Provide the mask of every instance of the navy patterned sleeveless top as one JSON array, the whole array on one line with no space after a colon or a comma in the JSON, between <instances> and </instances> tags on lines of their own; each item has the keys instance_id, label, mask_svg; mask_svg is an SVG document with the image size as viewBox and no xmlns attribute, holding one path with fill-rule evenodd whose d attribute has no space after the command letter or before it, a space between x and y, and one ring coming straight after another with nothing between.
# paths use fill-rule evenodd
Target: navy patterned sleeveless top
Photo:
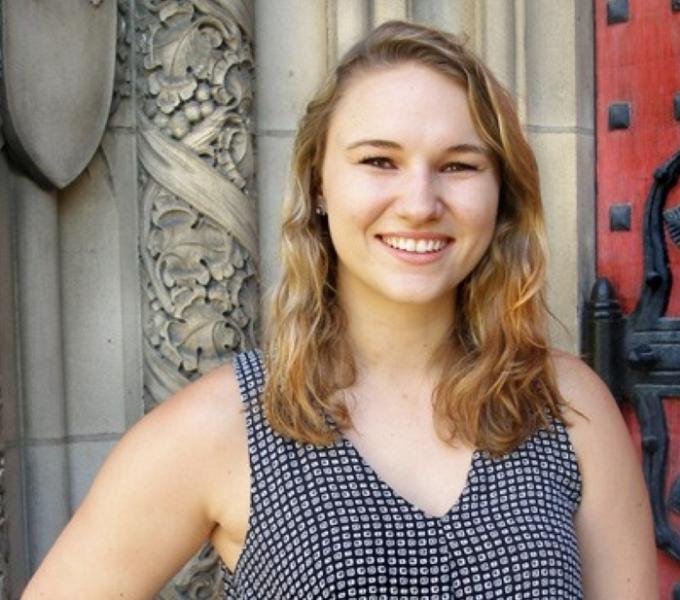
<instances>
[{"instance_id":1,"label":"navy patterned sleeveless top","mask_svg":"<svg viewBox=\"0 0 680 600\"><path fill-rule=\"evenodd\" d=\"M580 501L581 483L576 458L563 424L557 421L553 430L540 430L511 453L496 461L480 450L474 453L465 488L455 505L442 517L432 518L398 495L369 467L346 438L327 448L302 444L286 439L271 429L259 402L264 376L260 355L256 351L236 355L234 365L246 413L251 473L251 502L249 528L243 550L233 573L225 569L225 596L228 600L327 599L523 599L583 599L578 547L573 518Z\"/></svg>"}]
</instances>

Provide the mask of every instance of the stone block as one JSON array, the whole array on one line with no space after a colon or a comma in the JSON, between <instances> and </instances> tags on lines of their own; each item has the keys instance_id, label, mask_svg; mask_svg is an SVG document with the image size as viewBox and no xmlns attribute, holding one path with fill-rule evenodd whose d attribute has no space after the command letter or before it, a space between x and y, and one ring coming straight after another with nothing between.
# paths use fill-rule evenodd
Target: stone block
<instances>
[{"instance_id":1,"label":"stone block","mask_svg":"<svg viewBox=\"0 0 680 600\"><path fill-rule=\"evenodd\" d=\"M475 14L476 4L475 0L458 0L454 2L447 0L416 0L411 3L411 16L414 21L458 34L463 34L475 38Z\"/></svg>"},{"instance_id":2,"label":"stone block","mask_svg":"<svg viewBox=\"0 0 680 600\"><path fill-rule=\"evenodd\" d=\"M118 219L117 237L118 243L119 279L118 279L121 316L120 328L122 341L123 395L125 415L125 422L128 427L139 419L143 414L142 349L141 295L140 268L129 268L139 260L139 238L140 232L137 176L138 172L136 145L136 131L119 131L107 132L102 140L101 151L109 170Z\"/></svg>"},{"instance_id":3,"label":"stone block","mask_svg":"<svg viewBox=\"0 0 680 600\"><path fill-rule=\"evenodd\" d=\"M70 517L68 485L68 469L65 446L60 442L57 443L35 443L27 444L24 450L25 468L25 503L27 535L27 544L29 559L29 571L34 572L52 545Z\"/></svg>"},{"instance_id":4,"label":"stone block","mask_svg":"<svg viewBox=\"0 0 680 600\"><path fill-rule=\"evenodd\" d=\"M281 217L281 209L286 192L287 194L290 166L290 157L293 141L292 136L283 136L259 135L258 140L258 159L261 167L258 171L259 223L259 236L261 261L260 266L260 273L261 291L264 292L271 286L279 272L279 252Z\"/></svg>"},{"instance_id":5,"label":"stone block","mask_svg":"<svg viewBox=\"0 0 680 600\"><path fill-rule=\"evenodd\" d=\"M64 390L62 360L62 339L58 231L58 204L56 194L44 190L27 178L17 174L13 179L14 204L16 212L16 243L17 303L22 403L23 407L23 435L33 438L60 438L64 432Z\"/></svg>"},{"instance_id":6,"label":"stone block","mask_svg":"<svg viewBox=\"0 0 680 600\"><path fill-rule=\"evenodd\" d=\"M579 222L579 211L584 210L587 205L594 207L593 189L578 185L579 171L591 155L588 151L589 139L579 139L579 134L535 132L530 134L530 140L537 157L541 178L541 188L545 210L549 257L547 283L547 296L549 308L565 328L553 322L551 332L553 345L571 352L578 352L579 335L578 308L581 288L580 275L588 259L583 253L588 251L582 244L580 228L586 225Z\"/></svg>"},{"instance_id":7,"label":"stone block","mask_svg":"<svg viewBox=\"0 0 680 600\"><path fill-rule=\"evenodd\" d=\"M367 33L370 27L370 4L364 0L330 0L328 13L329 19L328 27L331 34L332 41L329 45L329 62L332 66L351 46Z\"/></svg>"},{"instance_id":8,"label":"stone block","mask_svg":"<svg viewBox=\"0 0 680 600\"><path fill-rule=\"evenodd\" d=\"M24 462L21 449L15 444L5 444L5 468L3 485L5 490L4 507L8 545L9 585L11 598L18 598L18 593L24 586L29 577L27 543L25 526L27 522L24 495Z\"/></svg>"},{"instance_id":9,"label":"stone block","mask_svg":"<svg viewBox=\"0 0 680 600\"><path fill-rule=\"evenodd\" d=\"M557 325L552 328L553 344L570 352L578 352L580 332L579 319L595 275L595 197L594 174L594 135L586 133L577 134L565 133L534 132L529 136L539 163L550 256L548 274L548 303L551 310L566 328L567 332Z\"/></svg>"},{"instance_id":10,"label":"stone block","mask_svg":"<svg viewBox=\"0 0 680 600\"><path fill-rule=\"evenodd\" d=\"M327 35L325 2L309 2L305 0L278 0L274 2L256 2L256 9L256 109L259 130L294 130L306 104L327 71Z\"/></svg>"},{"instance_id":11,"label":"stone block","mask_svg":"<svg viewBox=\"0 0 680 600\"><path fill-rule=\"evenodd\" d=\"M517 53L517 42L515 24L515 8L514 3L509 3L502 0L487 0L479 5L479 33L480 39L477 44L481 55L487 64L502 83L511 91L515 91L517 87L516 69Z\"/></svg>"},{"instance_id":12,"label":"stone block","mask_svg":"<svg viewBox=\"0 0 680 600\"><path fill-rule=\"evenodd\" d=\"M60 195L60 232L64 366L68 428L70 435L123 432L142 412L140 367L129 364L131 360L141 361L139 303L141 292L138 276L136 234L136 205L121 211L117 198L127 190L115 188L111 165L100 151L95 157L84 175L80 177ZM116 157L115 143L109 140L109 156Z\"/></svg>"},{"instance_id":13,"label":"stone block","mask_svg":"<svg viewBox=\"0 0 680 600\"><path fill-rule=\"evenodd\" d=\"M527 0L526 5L525 42L526 50L527 122L531 125L545 126L574 127L578 123L576 99L577 95L576 34L575 2L543 2L539 0Z\"/></svg>"},{"instance_id":14,"label":"stone block","mask_svg":"<svg viewBox=\"0 0 680 600\"><path fill-rule=\"evenodd\" d=\"M577 118L579 127L594 130L595 112L594 37L593 9L589 2L577 2L575 9L576 22L575 45L572 51L575 55L576 77L576 88Z\"/></svg>"},{"instance_id":15,"label":"stone block","mask_svg":"<svg viewBox=\"0 0 680 600\"><path fill-rule=\"evenodd\" d=\"M377 26L384 22L391 20L409 20L409 8L407 0L373 0L372 5L373 27Z\"/></svg>"},{"instance_id":16,"label":"stone block","mask_svg":"<svg viewBox=\"0 0 680 600\"><path fill-rule=\"evenodd\" d=\"M20 436L19 395L20 387L18 358L19 344L17 323L15 278L16 276L14 242L14 233L15 227L13 193L11 186L13 176L4 153L0 152L0 223L0 398L2 402L2 439L6 442L15 440Z\"/></svg>"},{"instance_id":17,"label":"stone block","mask_svg":"<svg viewBox=\"0 0 680 600\"><path fill-rule=\"evenodd\" d=\"M582 319L585 303L589 296L596 277L596 196L595 173L595 133L582 133L577 136L576 180L577 192L577 225L579 254L578 259L578 287L577 314L579 321L581 335L585 324Z\"/></svg>"},{"instance_id":18,"label":"stone block","mask_svg":"<svg viewBox=\"0 0 680 600\"><path fill-rule=\"evenodd\" d=\"M87 493L96 475L106 458L118 441L119 436L102 436L71 440L68 446L70 488L70 504L71 512L75 512Z\"/></svg>"}]
</instances>

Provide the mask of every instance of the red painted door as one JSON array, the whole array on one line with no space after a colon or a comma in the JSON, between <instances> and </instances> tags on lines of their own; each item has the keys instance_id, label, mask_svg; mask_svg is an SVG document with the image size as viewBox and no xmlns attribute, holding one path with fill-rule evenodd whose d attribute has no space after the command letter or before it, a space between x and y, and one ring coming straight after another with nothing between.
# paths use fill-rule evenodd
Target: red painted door
<instances>
[{"instance_id":1,"label":"red painted door","mask_svg":"<svg viewBox=\"0 0 680 600\"><path fill-rule=\"evenodd\" d=\"M600 347L597 351L603 375L621 401L621 405L641 455L655 515L662 599L680 599L680 516L680 414L680 207L680 185L675 185L680 166L680 155L671 160L680 150L680 0L595 0L596 65L597 181L597 273L612 283L623 313L620 317L608 299L606 290L600 285L600 309L612 313L602 322L593 321ZM669 236L674 227L676 242Z\"/></svg>"}]
</instances>

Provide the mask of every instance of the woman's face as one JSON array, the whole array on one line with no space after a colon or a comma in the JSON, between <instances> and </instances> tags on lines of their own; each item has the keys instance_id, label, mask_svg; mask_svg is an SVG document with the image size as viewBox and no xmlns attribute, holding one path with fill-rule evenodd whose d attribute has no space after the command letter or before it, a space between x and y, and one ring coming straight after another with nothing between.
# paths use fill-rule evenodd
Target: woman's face
<instances>
[{"instance_id":1,"label":"woman's face","mask_svg":"<svg viewBox=\"0 0 680 600\"><path fill-rule=\"evenodd\" d=\"M338 257L338 281L341 297L383 300L407 304L428 304L453 301L452 291L476 266L489 246L495 226L499 195L499 179L490 153L476 131L470 115L465 87L430 68L416 63L405 63L358 74L348 85L330 121L321 176L322 203L327 211L331 238Z\"/></svg>"}]
</instances>

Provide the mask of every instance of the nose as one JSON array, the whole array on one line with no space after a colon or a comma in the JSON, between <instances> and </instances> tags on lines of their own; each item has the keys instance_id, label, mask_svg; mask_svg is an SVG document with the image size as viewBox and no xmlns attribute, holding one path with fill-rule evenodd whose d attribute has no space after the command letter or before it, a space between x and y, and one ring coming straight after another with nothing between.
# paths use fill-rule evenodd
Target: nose
<instances>
[{"instance_id":1,"label":"nose","mask_svg":"<svg viewBox=\"0 0 680 600\"><path fill-rule=\"evenodd\" d=\"M443 209L443 205L437 187L436 174L432 173L430 169L424 168L418 168L406 173L403 185L395 204L395 208L397 215L414 224L423 223L434 220L440 217Z\"/></svg>"}]
</instances>

